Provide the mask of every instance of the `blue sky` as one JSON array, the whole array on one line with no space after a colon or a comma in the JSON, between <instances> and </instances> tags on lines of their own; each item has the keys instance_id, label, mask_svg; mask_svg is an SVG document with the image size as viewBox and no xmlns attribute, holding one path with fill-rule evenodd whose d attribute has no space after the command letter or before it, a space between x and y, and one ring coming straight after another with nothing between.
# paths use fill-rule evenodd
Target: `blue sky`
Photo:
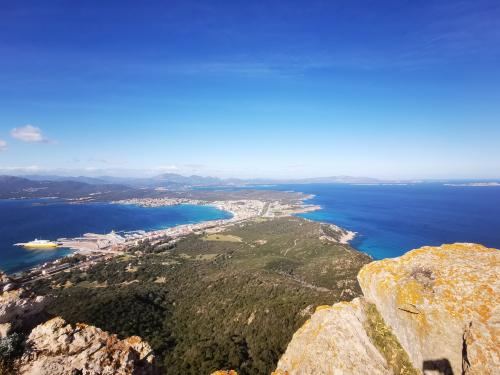
<instances>
[{"instance_id":1,"label":"blue sky","mask_svg":"<svg viewBox=\"0 0 500 375\"><path fill-rule=\"evenodd\" d=\"M346 175L400 178L500 178L500 3L496 1L290 1L51 1L2 1L0 5L0 173L40 173L150 175L162 172L243 177L296 177Z\"/></svg>"}]
</instances>

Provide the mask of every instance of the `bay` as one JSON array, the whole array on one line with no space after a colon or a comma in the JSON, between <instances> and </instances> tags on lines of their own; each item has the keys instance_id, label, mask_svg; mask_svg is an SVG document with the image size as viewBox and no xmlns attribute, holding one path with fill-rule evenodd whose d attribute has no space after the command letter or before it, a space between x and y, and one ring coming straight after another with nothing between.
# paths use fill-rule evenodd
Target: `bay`
<instances>
[{"instance_id":1,"label":"bay","mask_svg":"<svg viewBox=\"0 0 500 375\"><path fill-rule=\"evenodd\" d=\"M99 233L108 233L112 230L118 231L149 230L161 229L189 223L198 223L203 221L230 218L231 214L210 206L184 205L148 208L131 205L121 205L106 203L71 204L61 201L40 199L38 200L0 200L0 270L9 273L17 272L67 255L72 251L63 248L39 250L13 246L14 243L27 242L36 238L40 239L55 240L61 237L76 237L88 232Z\"/></svg>"}]
</instances>

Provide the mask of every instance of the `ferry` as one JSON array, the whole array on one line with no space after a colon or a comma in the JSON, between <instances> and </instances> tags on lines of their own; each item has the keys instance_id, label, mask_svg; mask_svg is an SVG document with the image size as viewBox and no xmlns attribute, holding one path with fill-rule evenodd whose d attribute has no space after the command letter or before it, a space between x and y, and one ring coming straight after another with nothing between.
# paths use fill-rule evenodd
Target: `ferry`
<instances>
[{"instance_id":1,"label":"ferry","mask_svg":"<svg viewBox=\"0 0 500 375\"><path fill-rule=\"evenodd\" d=\"M18 243L14 245L18 246L22 246L28 248L54 248L58 246L57 243L52 241L46 240L34 239L36 240L25 243Z\"/></svg>"}]
</instances>

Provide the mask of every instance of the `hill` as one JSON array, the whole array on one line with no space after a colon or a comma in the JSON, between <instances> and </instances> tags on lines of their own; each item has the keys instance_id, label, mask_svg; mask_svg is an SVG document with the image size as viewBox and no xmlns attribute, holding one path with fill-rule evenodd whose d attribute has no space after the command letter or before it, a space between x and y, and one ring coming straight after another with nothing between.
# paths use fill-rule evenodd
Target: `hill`
<instances>
[{"instance_id":1,"label":"hill","mask_svg":"<svg viewBox=\"0 0 500 375\"><path fill-rule=\"evenodd\" d=\"M35 198L54 197L70 199L85 197L92 195L105 197L113 194L117 195L133 191L130 187L116 184L91 184L75 181L36 181L25 178L10 176L0 176L0 199L23 198Z\"/></svg>"},{"instance_id":2,"label":"hill","mask_svg":"<svg viewBox=\"0 0 500 375\"><path fill-rule=\"evenodd\" d=\"M60 316L70 323L84 322L118 334L122 338L138 334L155 349L157 360L168 373L206 374L221 368L238 369L238 374L270 374L296 329L307 319L317 306L351 299L361 293L355 277L361 266L369 262L371 258L347 246L325 238L325 233L332 236L331 227L301 219L288 217L270 220L261 219L233 226L221 234L189 236L172 246L168 244L152 246L144 244L130 250L130 254L85 270L60 274L52 280L39 282L32 289L38 293L54 295L47 309L51 314Z\"/></svg>"}]
</instances>

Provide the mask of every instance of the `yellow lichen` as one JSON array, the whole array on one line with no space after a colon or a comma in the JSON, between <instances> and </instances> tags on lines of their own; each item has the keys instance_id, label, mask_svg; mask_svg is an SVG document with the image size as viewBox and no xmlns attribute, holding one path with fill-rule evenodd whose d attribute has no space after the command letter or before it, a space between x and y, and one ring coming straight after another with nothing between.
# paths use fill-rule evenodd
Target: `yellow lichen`
<instances>
[{"instance_id":1,"label":"yellow lichen","mask_svg":"<svg viewBox=\"0 0 500 375\"><path fill-rule=\"evenodd\" d=\"M331 309L332 306L330 305L321 305L316 307L315 312L320 312L318 311L324 310Z\"/></svg>"},{"instance_id":2,"label":"yellow lichen","mask_svg":"<svg viewBox=\"0 0 500 375\"><path fill-rule=\"evenodd\" d=\"M418 305L422 303L423 299L424 289L422 285L415 281L411 280L397 289L396 302L398 306L407 304L414 305Z\"/></svg>"}]
</instances>

